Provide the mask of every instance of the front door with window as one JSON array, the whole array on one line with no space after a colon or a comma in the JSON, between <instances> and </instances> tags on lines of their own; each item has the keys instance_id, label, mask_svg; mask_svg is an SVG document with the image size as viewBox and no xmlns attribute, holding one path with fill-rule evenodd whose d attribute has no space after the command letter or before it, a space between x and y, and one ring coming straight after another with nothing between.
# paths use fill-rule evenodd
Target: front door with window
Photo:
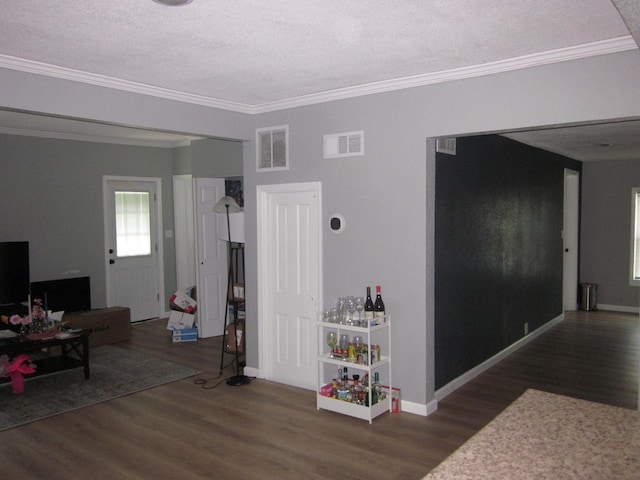
<instances>
[{"instance_id":1,"label":"front door with window","mask_svg":"<svg viewBox=\"0 0 640 480\"><path fill-rule=\"evenodd\" d=\"M105 243L107 250L107 306L122 306L129 307L131 311L131 322L158 317L160 304L158 233L157 221L158 215L157 197L158 181L142 179L131 180L105 179L104 189L105 205Z\"/></svg>"}]
</instances>

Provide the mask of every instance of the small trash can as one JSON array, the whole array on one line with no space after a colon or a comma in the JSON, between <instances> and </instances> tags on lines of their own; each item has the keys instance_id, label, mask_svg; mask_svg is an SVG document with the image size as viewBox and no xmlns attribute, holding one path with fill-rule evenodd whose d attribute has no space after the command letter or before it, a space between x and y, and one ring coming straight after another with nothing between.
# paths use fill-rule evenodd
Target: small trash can
<instances>
[{"instance_id":1,"label":"small trash can","mask_svg":"<svg viewBox=\"0 0 640 480\"><path fill-rule=\"evenodd\" d=\"M581 310L588 311L593 311L597 310L597 303L596 299L597 293L597 284L589 283L581 283Z\"/></svg>"}]
</instances>

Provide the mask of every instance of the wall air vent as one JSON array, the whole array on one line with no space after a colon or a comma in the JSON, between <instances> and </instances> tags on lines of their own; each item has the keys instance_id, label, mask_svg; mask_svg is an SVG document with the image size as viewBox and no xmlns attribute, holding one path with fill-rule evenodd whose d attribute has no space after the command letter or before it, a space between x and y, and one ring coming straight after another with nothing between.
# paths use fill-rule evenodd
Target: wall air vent
<instances>
[{"instance_id":1,"label":"wall air vent","mask_svg":"<svg viewBox=\"0 0 640 480\"><path fill-rule=\"evenodd\" d=\"M364 131L353 132L325 135L324 138L324 158L334 158L356 156L364 155Z\"/></svg>"},{"instance_id":2,"label":"wall air vent","mask_svg":"<svg viewBox=\"0 0 640 480\"><path fill-rule=\"evenodd\" d=\"M288 125L282 125L282 126L262 128L256 129L256 153L257 171L264 171L285 170L289 170L289 162Z\"/></svg>"},{"instance_id":3,"label":"wall air vent","mask_svg":"<svg viewBox=\"0 0 640 480\"><path fill-rule=\"evenodd\" d=\"M449 154L452 155L456 155L456 137L449 137L447 138L438 138L436 142L436 152Z\"/></svg>"}]
</instances>

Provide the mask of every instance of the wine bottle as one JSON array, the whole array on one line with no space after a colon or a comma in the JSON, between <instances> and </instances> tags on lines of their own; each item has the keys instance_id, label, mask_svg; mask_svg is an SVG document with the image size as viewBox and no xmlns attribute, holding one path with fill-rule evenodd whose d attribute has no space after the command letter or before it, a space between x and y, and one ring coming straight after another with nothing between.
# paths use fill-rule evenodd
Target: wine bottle
<instances>
[{"instance_id":1,"label":"wine bottle","mask_svg":"<svg viewBox=\"0 0 640 480\"><path fill-rule=\"evenodd\" d=\"M385 310L385 306L381 294L381 288L378 284L376 287L376 299L374 305L374 318L376 319L376 323L379 324L384 322Z\"/></svg>"},{"instance_id":2,"label":"wine bottle","mask_svg":"<svg viewBox=\"0 0 640 480\"><path fill-rule=\"evenodd\" d=\"M366 290L367 296L366 294L366 299L364 307L365 316L364 317L368 327L374 318L374 304L371 297L371 288L367 286Z\"/></svg>"}]
</instances>

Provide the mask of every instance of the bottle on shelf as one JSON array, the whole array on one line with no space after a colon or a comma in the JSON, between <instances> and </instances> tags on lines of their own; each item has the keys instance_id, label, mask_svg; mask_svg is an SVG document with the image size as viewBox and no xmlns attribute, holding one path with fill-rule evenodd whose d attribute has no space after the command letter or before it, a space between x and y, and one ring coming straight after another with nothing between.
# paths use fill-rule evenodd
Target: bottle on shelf
<instances>
[{"instance_id":1,"label":"bottle on shelf","mask_svg":"<svg viewBox=\"0 0 640 480\"><path fill-rule=\"evenodd\" d=\"M376 319L376 323L379 324L384 322L385 308L384 302L383 302L381 294L381 288L378 284L376 287L376 299L374 305L374 318Z\"/></svg>"},{"instance_id":2,"label":"bottle on shelf","mask_svg":"<svg viewBox=\"0 0 640 480\"><path fill-rule=\"evenodd\" d=\"M368 327L370 325L372 320L374 320L374 312L375 308L371 296L371 288L367 286L366 291L366 299L364 307L364 311L365 313L364 317Z\"/></svg>"},{"instance_id":3,"label":"bottle on shelf","mask_svg":"<svg viewBox=\"0 0 640 480\"><path fill-rule=\"evenodd\" d=\"M364 405L364 390L362 386L359 382L360 376L356 374L357 375L353 375L353 397L352 401L360 405Z\"/></svg>"},{"instance_id":4,"label":"bottle on shelf","mask_svg":"<svg viewBox=\"0 0 640 480\"><path fill-rule=\"evenodd\" d=\"M338 396L337 392L338 388L337 380L335 379L333 379L332 383L332 387L330 397L333 398L337 398Z\"/></svg>"},{"instance_id":5,"label":"bottle on shelf","mask_svg":"<svg viewBox=\"0 0 640 480\"><path fill-rule=\"evenodd\" d=\"M374 381L370 388L371 388L371 400L372 404L376 404L380 400L382 400L383 393L382 391L382 387L379 381L379 373L374 371Z\"/></svg>"},{"instance_id":6,"label":"bottle on shelf","mask_svg":"<svg viewBox=\"0 0 640 480\"><path fill-rule=\"evenodd\" d=\"M366 372L361 383L363 388L364 402L364 406L369 407L370 405L370 400L369 393L370 389L369 382L369 374L367 373Z\"/></svg>"}]
</instances>

